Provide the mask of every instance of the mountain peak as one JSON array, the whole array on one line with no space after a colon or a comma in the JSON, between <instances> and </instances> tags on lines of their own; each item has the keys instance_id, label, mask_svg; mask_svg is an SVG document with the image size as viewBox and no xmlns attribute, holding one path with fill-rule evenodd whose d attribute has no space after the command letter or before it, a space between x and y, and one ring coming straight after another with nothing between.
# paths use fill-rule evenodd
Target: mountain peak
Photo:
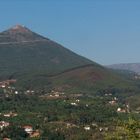
<instances>
[{"instance_id":1,"label":"mountain peak","mask_svg":"<svg viewBox=\"0 0 140 140\"><path fill-rule=\"evenodd\" d=\"M4 31L5 32L0 33L1 38L2 38L4 39L0 39L0 43L5 43L10 42L10 43L19 42L26 42L41 41L45 41L48 39L34 32L22 25L18 25L20 24L16 25L10 28L9 29ZM6 39L6 42L5 41Z\"/></svg>"},{"instance_id":2,"label":"mountain peak","mask_svg":"<svg viewBox=\"0 0 140 140\"><path fill-rule=\"evenodd\" d=\"M24 25L20 25L18 24L14 26L11 28L17 30L18 29L22 29L26 27Z\"/></svg>"},{"instance_id":3,"label":"mountain peak","mask_svg":"<svg viewBox=\"0 0 140 140\"><path fill-rule=\"evenodd\" d=\"M23 32L30 32L28 31L32 32L30 30L23 25L18 25L20 24L16 25L9 29L10 31Z\"/></svg>"}]
</instances>

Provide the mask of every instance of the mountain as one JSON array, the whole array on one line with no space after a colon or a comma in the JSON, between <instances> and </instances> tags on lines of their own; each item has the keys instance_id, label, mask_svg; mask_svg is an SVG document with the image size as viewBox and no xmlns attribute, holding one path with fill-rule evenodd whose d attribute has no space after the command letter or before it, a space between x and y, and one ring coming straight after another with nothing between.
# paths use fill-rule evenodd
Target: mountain
<instances>
[{"instance_id":1,"label":"mountain","mask_svg":"<svg viewBox=\"0 0 140 140\"><path fill-rule=\"evenodd\" d=\"M111 87L124 86L128 86L128 81L110 70L94 62L75 53L70 50L65 48L61 45L51 40L36 33L25 27L20 25L17 25L9 29L0 33L0 80L13 79L17 79L17 86L22 87L27 89L34 88L38 89L47 88L54 88L63 89L77 91L92 91L97 90L102 87L103 88L111 86Z\"/></svg>"},{"instance_id":2,"label":"mountain","mask_svg":"<svg viewBox=\"0 0 140 140\"><path fill-rule=\"evenodd\" d=\"M8 73L8 75L16 75L16 73L21 72L19 73L34 71L44 71L48 73L55 73L61 71L63 71L70 68L77 67L83 65L92 64L93 62L83 57L76 54L53 41L39 35L20 25L17 25L1 33L0 34L0 69L1 75L7 75L3 73L9 72Z\"/></svg>"},{"instance_id":3,"label":"mountain","mask_svg":"<svg viewBox=\"0 0 140 140\"><path fill-rule=\"evenodd\" d=\"M140 74L140 63L121 63L123 64L118 64L108 65L107 67L109 68L121 70L126 70L134 72Z\"/></svg>"}]
</instances>

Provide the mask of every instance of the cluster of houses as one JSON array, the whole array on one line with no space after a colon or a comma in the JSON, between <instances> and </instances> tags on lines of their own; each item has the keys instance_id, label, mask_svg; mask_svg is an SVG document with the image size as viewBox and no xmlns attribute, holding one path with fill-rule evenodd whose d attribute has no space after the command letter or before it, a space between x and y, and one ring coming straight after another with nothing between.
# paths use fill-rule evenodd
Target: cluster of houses
<instances>
[{"instance_id":1,"label":"cluster of houses","mask_svg":"<svg viewBox=\"0 0 140 140\"><path fill-rule=\"evenodd\" d=\"M33 90L28 90L24 92L26 93L24 94L29 95L34 95L35 91Z\"/></svg>"},{"instance_id":2,"label":"cluster of houses","mask_svg":"<svg viewBox=\"0 0 140 140\"><path fill-rule=\"evenodd\" d=\"M116 113L130 113L130 109L129 104L124 104L124 107L118 107L116 111L118 112ZM112 106L119 104L118 103L118 98L117 97L113 97L112 100L108 101L108 103ZM112 94L107 94L104 96L112 96Z\"/></svg>"},{"instance_id":3,"label":"cluster of houses","mask_svg":"<svg viewBox=\"0 0 140 140\"><path fill-rule=\"evenodd\" d=\"M60 96L66 94L63 92L61 92L53 90L48 94L51 96L59 97Z\"/></svg>"},{"instance_id":4,"label":"cluster of houses","mask_svg":"<svg viewBox=\"0 0 140 140\"><path fill-rule=\"evenodd\" d=\"M115 97L107 103L111 104L109 105L116 105L118 100L118 99L119 98Z\"/></svg>"},{"instance_id":5,"label":"cluster of houses","mask_svg":"<svg viewBox=\"0 0 140 140\"><path fill-rule=\"evenodd\" d=\"M76 99L75 102L73 102L69 103L73 106L78 106L78 103L81 101L78 99Z\"/></svg>"},{"instance_id":6,"label":"cluster of houses","mask_svg":"<svg viewBox=\"0 0 140 140\"><path fill-rule=\"evenodd\" d=\"M4 113L3 116L6 117L11 118L9 117L14 117L18 116L18 114L10 111L9 113ZM0 115L2 115L1 113Z\"/></svg>"},{"instance_id":7,"label":"cluster of houses","mask_svg":"<svg viewBox=\"0 0 140 140\"><path fill-rule=\"evenodd\" d=\"M95 123L94 123L91 125L84 126L84 130L87 131L89 131L93 129L93 128L99 131L99 132L108 131L110 129L107 127L100 127Z\"/></svg>"},{"instance_id":8,"label":"cluster of houses","mask_svg":"<svg viewBox=\"0 0 140 140\"><path fill-rule=\"evenodd\" d=\"M130 113L130 109L129 104L126 104L125 107L121 108L122 107L117 108L117 112L120 113Z\"/></svg>"},{"instance_id":9,"label":"cluster of houses","mask_svg":"<svg viewBox=\"0 0 140 140\"><path fill-rule=\"evenodd\" d=\"M73 102L69 103L73 106L78 106L80 101L80 99L76 99L75 102ZM89 105L87 104L85 104L85 107L89 107Z\"/></svg>"},{"instance_id":10,"label":"cluster of houses","mask_svg":"<svg viewBox=\"0 0 140 140\"><path fill-rule=\"evenodd\" d=\"M8 122L4 121L0 121L0 127L1 131L4 127L7 127L11 124Z\"/></svg>"},{"instance_id":11,"label":"cluster of houses","mask_svg":"<svg viewBox=\"0 0 140 140\"><path fill-rule=\"evenodd\" d=\"M63 92L53 90L49 93L44 95L39 96L42 98L53 99L57 99L66 98L65 93Z\"/></svg>"},{"instance_id":12,"label":"cluster of houses","mask_svg":"<svg viewBox=\"0 0 140 140\"><path fill-rule=\"evenodd\" d=\"M34 130L32 126L30 125L25 125L21 127L25 130L25 131L28 135L29 134L30 137L39 137L40 135L40 134L39 130ZM2 116L7 118L14 117L18 116L18 114L17 113L13 113L11 110L9 113L2 113L4 114L0 113L1 116L2 114ZM6 127L10 126L10 123L6 121L0 121L0 129L2 130ZM5 140L9 138L4 138Z\"/></svg>"},{"instance_id":13,"label":"cluster of houses","mask_svg":"<svg viewBox=\"0 0 140 140\"><path fill-rule=\"evenodd\" d=\"M0 88L3 89L3 93L4 92L6 97L9 97L10 94L19 94L19 93L16 89L16 88L10 85L16 83L16 80L14 79L10 79L12 80L8 80L2 81L0 83Z\"/></svg>"},{"instance_id":14,"label":"cluster of houses","mask_svg":"<svg viewBox=\"0 0 140 140\"><path fill-rule=\"evenodd\" d=\"M4 88L10 86L8 85L16 83L16 80L14 79L12 79L10 80L1 81L0 84L0 88Z\"/></svg>"},{"instance_id":15,"label":"cluster of houses","mask_svg":"<svg viewBox=\"0 0 140 140\"><path fill-rule=\"evenodd\" d=\"M8 113L3 113L5 114L0 113L0 115L7 118L19 116L18 115L17 113L10 112ZM0 121L0 127L1 131L4 127L7 127L11 124L8 122L4 121Z\"/></svg>"},{"instance_id":16,"label":"cluster of houses","mask_svg":"<svg viewBox=\"0 0 140 140\"><path fill-rule=\"evenodd\" d=\"M13 84L17 82L17 80L13 79L10 80L1 81L0 84L0 88L3 89L4 92L6 97L9 97L10 94L19 94L19 91L15 89L17 88L14 87L10 85ZM36 92L33 90L28 90L24 92L24 94L28 95L32 95Z\"/></svg>"},{"instance_id":17,"label":"cluster of houses","mask_svg":"<svg viewBox=\"0 0 140 140\"><path fill-rule=\"evenodd\" d=\"M40 131L38 130L34 130L32 126L30 125L26 125L22 126L22 127L27 134L29 134L30 137L39 137L40 135ZM5 121L0 121L0 129L2 130L6 127L10 126L10 123ZM10 138L5 138L2 140L7 140Z\"/></svg>"},{"instance_id":18,"label":"cluster of houses","mask_svg":"<svg viewBox=\"0 0 140 140\"><path fill-rule=\"evenodd\" d=\"M40 135L40 131L38 130L34 130L32 126L30 125L25 125L21 128L24 128L24 131L28 134L29 134L30 137L39 137Z\"/></svg>"}]
</instances>

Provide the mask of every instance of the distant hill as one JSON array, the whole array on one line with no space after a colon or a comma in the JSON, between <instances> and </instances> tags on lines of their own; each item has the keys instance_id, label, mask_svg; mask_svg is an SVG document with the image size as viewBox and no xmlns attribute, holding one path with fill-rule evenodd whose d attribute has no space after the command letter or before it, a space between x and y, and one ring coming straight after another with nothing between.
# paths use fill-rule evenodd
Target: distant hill
<instances>
[{"instance_id":1,"label":"distant hill","mask_svg":"<svg viewBox=\"0 0 140 140\"><path fill-rule=\"evenodd\" d=\"M115 64L107 66L109 68L122 70L126 70L134 72L140 74L140 63L123 63L121 64Z\"/></svg>"},{"instance_id":2,"label":"distant hill","mask_svg":"<svg viewBox=\"0 0 140 140\"><path fill-rule=\"evenodd\" d=\"M17 79L17 86L27 88L25 89L34 88L50 88L48 87L55 88L64 89L76 91L92 91L97 90L102 87L103 88L111 86L128 86L128 81L112 71L94 62L75 53L70 50L65 48L61 45L49 39L38 34L33 32L27 28L20 25L17 25L5 31L0 33L0 80L11 79Z\"/></svg>"}]
</instances>

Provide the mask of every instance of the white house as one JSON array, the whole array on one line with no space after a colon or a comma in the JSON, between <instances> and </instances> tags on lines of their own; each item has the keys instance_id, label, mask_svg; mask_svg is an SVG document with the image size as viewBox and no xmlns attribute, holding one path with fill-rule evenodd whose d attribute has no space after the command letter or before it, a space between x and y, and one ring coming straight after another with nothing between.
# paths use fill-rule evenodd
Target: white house
<instances>
[{"instance_id":1,"label":"white house","mask_svg":"<svg viewBox=\"0 0 140 140\"><path fill-rule=\"evenodd\" d=\"M72 101L71 105L76 106L77 106L77 104L73 102Z\"/></svg>"},{"instance_id":2,"label":"white house","mask_svg":"<svg viewBox=\"0 0 140 140\"><path fill-rule=\"evenodd\" d=\"M15 91L15 94L18 94L18 91Z\"/></svg>"},{"instance_id":3,"label":"white house","mask_svg":"<svg viewBox=\"0 0 140 140\"><path fill-rule=\"evenodd\" d=\"M91 129L90 126L86 126L83 128L87 131L89 131Z\"/></svg>"},{"instance_id":4,"label":"white house","mask_svg":"<svg viewBox=\"0 0 140 140\"><path fill-rule=\"evenodd\" d=\"M1 121L0 122L0 129L4 129L2 128L7 127L11 124L9 122Z\"/></svg>"},{"instance_id":5,"label":"white house","mask_svg":"<svg viewBox=\"0 0 140 140\"><path fill-rule=\"evenodd\" d=\"M117 111L119 113L126 113L126 110L121 108L118 108Z\"/></svg>"},{"instance_id":6,"label":"white house","mask_svg":"<svg viewBox=\"0 0 140 140\"><path fill-rule=\"evenodd\" d=\"M2 115L5 117L10 117L12 115L9 113Z\"/></svg>"},{"instance_id":7,"label":"white house","mask_svg":"<svg viewBox=\"0 0 140 140\"><path fill-rule=\"evenodd\" d=\"M80 102L79 98L78 100L77 98L76 102Z\"/></svg>"},{"instance_id":8,"label":"white house","mask_svg":"<svg viewBox=\"0 0 140 140\"><path fill-rule=\"evenodd\" d=\"M33 127L29 125L27 125L23 126L23 127L26 133L27 132L28 134L32 134L33 130Z\"/></svg>"}]
</instances>

